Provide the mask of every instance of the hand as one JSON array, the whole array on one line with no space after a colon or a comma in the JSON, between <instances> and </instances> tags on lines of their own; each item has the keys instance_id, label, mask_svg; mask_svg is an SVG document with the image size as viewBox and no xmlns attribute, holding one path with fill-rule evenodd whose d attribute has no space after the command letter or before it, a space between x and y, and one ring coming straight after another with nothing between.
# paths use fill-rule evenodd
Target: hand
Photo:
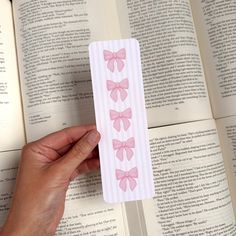
<instances>
[{"instance_id":1,"label":"hand","mask_svg":"<svg viewBox=\"0 0 236 236\"><path fill-rule=\"evenodd\" d=\"M23 149L22 156L17 177L15 193L13 197L12 207L5 225L0 235L9 236L13 235L22 236L43 236L54 235L57 227L60 221L64 211L64 207L66 192L70 182L81 173L99 169L99 164L98 155L93 151L99 141L100 137L94 126L85 126L68 128L58 132L49 135L39 140L26 145Z\"/></svg>"}]
</instances>

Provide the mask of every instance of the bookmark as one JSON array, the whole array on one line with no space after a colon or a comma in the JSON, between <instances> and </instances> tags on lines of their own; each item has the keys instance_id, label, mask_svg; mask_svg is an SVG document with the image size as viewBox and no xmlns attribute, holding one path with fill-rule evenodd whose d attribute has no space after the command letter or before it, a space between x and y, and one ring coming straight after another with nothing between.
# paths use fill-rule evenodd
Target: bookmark
<instances>
[{"instance_id":1,"label":"bookmark","mask_svg":"<svg viewBox=\"0 0 236 236\"><path fill-rule=\"evenodd\" d=\"M96 42L90 44L89 49L90 60L96 119L97 128L101 135L101 140L99 144L99 148L102 180L103 194L105 202L113 203L139 200L154 197L154 190L153 177L149 145L148 130L145 106L144 93L141 66L140 51L138 42L134 39L128 39L124 40L119 40Z\"/></svg>"}]
</instances>

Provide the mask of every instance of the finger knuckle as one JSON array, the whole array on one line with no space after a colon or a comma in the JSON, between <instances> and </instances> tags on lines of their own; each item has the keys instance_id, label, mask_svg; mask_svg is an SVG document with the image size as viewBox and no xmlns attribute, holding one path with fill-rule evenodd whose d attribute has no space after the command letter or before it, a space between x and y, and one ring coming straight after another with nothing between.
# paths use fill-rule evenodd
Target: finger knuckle
<instances>
[{"instance_id":1,"label":"finger knuckle","mask_svg":"<svg viewBox=\"0 0 236 236\"><path fill-rule=\"evenodd\" d=\"M76 141L73 137L73 136L70 135L69 128L65 128L62 130L62 134L66 137L64 138L68 141L66 142L72 144Z\"/></svg>"},{"instance_id":2,"label":"finger knuckle","mask_svg":"<svg viewBox=\"0 0 236 236\"><path fill-rule=\"evenodd\" d=\"M75 156L79 158L82 158L88 155L91 151L91 147L86 141L82 141L78 143L74 146Z\"/></svg>"}]
</instances>

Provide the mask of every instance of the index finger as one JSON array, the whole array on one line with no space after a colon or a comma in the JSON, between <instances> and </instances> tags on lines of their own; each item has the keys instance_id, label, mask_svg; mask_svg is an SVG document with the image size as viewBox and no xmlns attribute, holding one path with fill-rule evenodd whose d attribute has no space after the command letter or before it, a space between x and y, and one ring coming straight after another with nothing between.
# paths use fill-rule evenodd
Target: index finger
<instances>
[{"instance_id":1,"label":"index finger","mask_svg":"<svg viewBox=\"0 0 236 236\"><path fill-rule=\"evenodd\" d=\"M64 129L48 135L38 140L37 142L46 147L52 149L56 151L70 144L72 144L76 142L89 131L95 129L96 129L96 125L92 124L94 125L73 126L75 127L66 128Z\"/></svg>"}]
</instances>

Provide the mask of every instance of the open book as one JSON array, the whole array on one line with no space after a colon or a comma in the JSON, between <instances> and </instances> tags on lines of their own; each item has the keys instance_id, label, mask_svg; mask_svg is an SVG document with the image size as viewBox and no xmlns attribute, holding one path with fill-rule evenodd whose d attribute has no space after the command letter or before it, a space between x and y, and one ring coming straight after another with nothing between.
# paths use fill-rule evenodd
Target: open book
<instances>
[{"instance_id":1,"label":"open book","mask_svg":"<svg viewBox=\"0 0 236 236\"><path fill-rule=\"evenodd\" d=\"M57 235L149 235L153 236L184 235L236 235L235 219L236 211L236 42L235 32L236 18L236 1L178 0L174 1L160 0L156 1L150 0L14 0L12 4L9 0L1 0L0 5L0 194L0 225L3 224L8 210L14 186L15 176L22 146L47 134L65 127L94 122L94 111L88 59L88 44L93 41L135 37L139 40L141 47L145 92L156 193L155 199L113 205L104 203L102 197L100 177L98 173L78 177L70 186L67 196L65 213L57 231Z\"/></svg>"}]
</instances>

